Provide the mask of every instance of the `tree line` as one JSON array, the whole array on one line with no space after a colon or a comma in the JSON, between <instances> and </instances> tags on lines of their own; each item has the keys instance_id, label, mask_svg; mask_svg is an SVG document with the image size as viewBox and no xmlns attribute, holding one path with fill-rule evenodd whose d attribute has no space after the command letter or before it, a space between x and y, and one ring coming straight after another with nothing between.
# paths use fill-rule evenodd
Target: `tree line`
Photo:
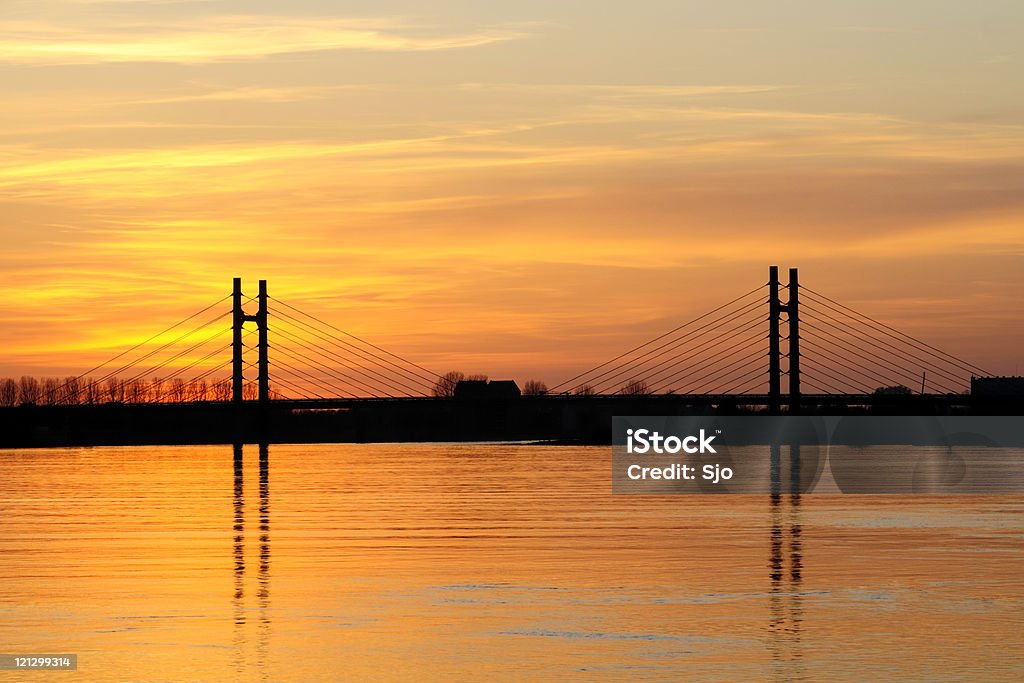
<instances>
[{"instance_id":1,"label":"tree line","mask_svg":"<svg viewBox=\"0 0 1024 683\"><path fill-rule=\"evenodd\" d=\"M0 406L7 407L22 405L91 405L107 403L182 403L202 401L231 401L233 389L231 379L214 380L153 377L149 380L141 379L123 380L117 377L98 379L90 377L68 377L64 378L23 376L19 379L7 378L0 380ZM248 383L243 386L243 397L247 400L256 400L258 391L254 384ZM271 398L280 398L280 392L271 386Z\"/></svg>"},{"instance_id":2,"label":"tree line","mask_svg":"<svg viewBox=\"0 0 1024 683\"><path fill-rule=\"evenodd\" d=\"M107 403L183 403L208 401L223 402L232 400L233 389L231 378L216 380L154 377L148 380L137 378L126 380L117 377L101 378L69 376L65 378L53 377L36 377L27 375L16 379L8 377L0 380L0 408L22 405L95 405ZM488 375L468 375L453 370L440 377L430 392L437 397L452 397L456 386L462 380L488 380ZM523 385L522 392L524 396L538 396L548 394L548 389L544 382L530 379ZM646 382L633 381L620 388L618 393L629 395L642 395L648 392ZM243 399L256 401L259 391L254 383L246 383L243 387ZM583 396L592 395L594 391L590 384L575 388L574 394ZM270 399L283 398L281 392L271 384Z\"/></svg>"}]
</instances>

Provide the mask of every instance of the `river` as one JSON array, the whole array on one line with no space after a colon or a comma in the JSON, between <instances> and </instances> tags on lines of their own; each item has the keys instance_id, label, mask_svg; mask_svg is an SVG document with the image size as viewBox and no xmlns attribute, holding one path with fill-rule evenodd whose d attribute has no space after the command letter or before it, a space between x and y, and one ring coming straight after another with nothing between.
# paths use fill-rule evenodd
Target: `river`
<instances>
[{"instance_id":1,"label":"river","mask_svg":"<svg viewBox=\"0 0 1024 683\"><path fill-rule=\"evenodd\" d=\"M76 653L78 673L3 672L3 680L164 681L510 680L1021 680L1024 668L1024 498L1007 495L612 495L610 448L481 444L321 445L126 447L0 451L0 643L5 653Z\"/></svg>"}]
</instances>

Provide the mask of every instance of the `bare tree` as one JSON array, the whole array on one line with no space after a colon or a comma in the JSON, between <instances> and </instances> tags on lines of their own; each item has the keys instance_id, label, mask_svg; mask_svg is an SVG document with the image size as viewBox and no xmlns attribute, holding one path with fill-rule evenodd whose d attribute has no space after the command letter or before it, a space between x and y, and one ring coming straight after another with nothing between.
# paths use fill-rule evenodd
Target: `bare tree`
<instances>
[{"instance_id":1,"label":"bare tree","mask_svg":"<svg viewBox=\"0 0 1024 683\"><path fill-rule=\"evenodd\" d=\"M227 379L223 379L213 383L212 388L213 400L226 402L231 400L233 388L231 380Z\"/></svg>"},{"instance_id":2,"label":"bare tree","mask_svg":"<svg viewBox=\"0 0 1024 683\"><path fill-rule=\"evenodd\" d=\"M101 388L98 382L93 377L89 377L84 380L83 390L84 396L84 402L91 405L99 403L101 399Z\"/></svg>"},{"instance_id":3,"label":"bare tree","mask_svg":"<svg viewBox=\"0 0 1024 683\"><path fill-rule=\"evenodd\" d=\"M35 404L39 402L40 394L40 386L39 382L35 377L27 376L22 376L19 383L19 402L22 404Z\"/></svg>"},{"instance_id":4,"label":"bare tree","mask_svg":"<svg viewBox=\"0 0 1024 683\"><path fill-rule=\"evenodd\" d=\"M165 399L164 392L164 380L160 377L154 376L151 381L150 398L153 402L161 402Z\"/></svg>"},{"instance_id":5,"label":"bare tree","mask_svg":"<svg viewBox=\"0 0 1024 683\"><path fill-rule=\"evenodd\" d=\"M115 376L108 379L106 383L106 398L108 402L123 402L124 396L124 385L120 378Z\"/></svg>"},{"instance_id":6,"label":"bare tree","mask_svg":"<svg viewBox=\"0 0 1024 683\"><path fill-rule=\"evenodd\" d=\"M148 384L143 379L136 379L126 384L125 391L125 400L130 403L141 403L145 402L147 396Z\"/></svg>"},{"instance_id":7,"label":"bare tree","mask_svg":"<svg viewBox=\"0 0 1024 683\"><path fill-rule=\"evenodd\" d=\"M252 401L257 400L258 396L258 388L255 384L251 383L246 383L243 387L243 400Z\"/></svg>"},{"instance_id":8,"label":"bare tree","mask_svg":"<svg viewBox=\"0 0 1024 683\"><path fill-rule=\"evenodd\" d=\"M184 379L180 378L174 378L171 383L168 393L168 398L170 402L177 403L183 403L186 399L186 384Z\"/></svg>"},{"instance_id":9,"label":"bare tree","mask_svg":"<svg viewBox=\"0 0 1024 683\"><path fill-rule=\"evenodd\" d=\"M465 378L468 381L488 381L489 377L485 374L473 374L475 375L470 375Z\"/></svg>"},{"instance_id":10,"label":"bare tree","mask_svg":"<svg viewBox=\"0 0 1024 683\"><path fill-rule=\"evenodd\" d=\"M530 396L540 396L548 393L548 388L543 381L535 380L529 380L524 384L523 395Z\"/></svg>"},{"instance_id":11,"label":"bare tree","mask_svg":"<svg viewBox=\"0 0 1024 683\"><path fill-rule=\"evenodd\" d=\"M589 384L585 384L576 388L575 395L580 396L593 396L595 393L593 386Z\"/></svg>"},{"instance_id":12,"label":"bare tree","mask_svg":"<svg viewBox=\"0 0 1024 683\"><path fill-rule=\"evenodd\" d=\"M436 397L449 398L454 396L455 388L457 384L465 379L465 375L461 372L457 371L451 371L446 373L437 380L432 390L432 395Z\"/></svg>"},{"instance_id":13,"label":"bare tree","mask_svg":"<svg viewBox=\"0 0 1024 683\"><path fill-rule=\"evenodd\" d=\"M42 381L42 389L41 402L47 405L54 405L58 403L60 399L60 390L61 386L59 378L47 377Z\"/></svg>"},{"instance_id":14,"label":"bare tree","mask_svg":"<svg viewBox=\"0 0 1024 683\"><path fill-rule=\"evenodd\" d=\"M648 384L643 380L632 380L620 389L619 393L623 395L636 396L648 394Z\"/></svg>"},{"instance_id":15,"label":"bare tree","mask_svg":"<svg viewBox=\"0 0 1024 683\"><path fill-rule=\"evenodd\" d=\"M188 382L188 396L190 401L203 401L207 400L208 386L205 380L194 379Z\"/></svg>"},{"instance_id":16,"label":"bare tree","mask_svg":"<svg viewBox=\"0 0 1024 683\"><path fill-rule=\"evenodd\" d=\"M61 402L68 405L78 405L81 401L81 394L82 390L81 385L80 378L74 376L70 376L63 380Z\"/></svg>"},{"instance_id":17,"label":"bare tree","mask_svg":"<svg viewBox=\"0 0 1024 683\"><path fill-rule=\"evenodd\" d=\"M17 405L19 395L18 386L14 379L10 378L5 378L0 383L0 406L4 406L8 407Z\"/></svg>"},{"instance_id":18,"label":"bare tree","mask_svg":"<svg viewBox=\"0 0 1024 683\"><path fill-rule=\"evenodd\" d=\"M910 395L914 393L910 388L904 385L893 385L891 386L884 386L876 388L873 392L874 395Z\"/></svg>"}]
</instances>

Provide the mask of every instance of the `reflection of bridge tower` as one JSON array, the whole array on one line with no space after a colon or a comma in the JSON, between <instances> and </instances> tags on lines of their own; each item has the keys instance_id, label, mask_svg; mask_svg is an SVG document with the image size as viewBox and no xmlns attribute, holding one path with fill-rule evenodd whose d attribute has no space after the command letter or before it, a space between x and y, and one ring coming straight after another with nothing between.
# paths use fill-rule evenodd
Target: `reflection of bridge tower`
<instances>
[{"instance_id":1,"label":"reflection of bridge tower","mask_svg":"<svg viewBox=\"0 0 1024 683\"><path fill-rule=\"evenodd\" d=\"M778 267L773 265L770 269L769 286L769 411L778 414L781 403L781 375L788 374L789 409L791 414L799 412L800 402L799 294L798 268L790 268L788 289L789 293L788 301L785 305L780 302L779 291L780 287ZM781 368L782 359L780 330L783 313L787 314L787 331L788 351L785 355L788 359L787 369L784 373Z\"/></svg>"},{"instance_id":2,"label":"reflection of bridge tower","mask_svg":"<svg viewBox=\"0 0 1024 683\"><path fill-rule=\"evenodd\" d=\"M267 673L267 656L270 638L270 504L269 481L269 453L267 444L259 444L258 516L259 542L256 579L257 585L256 595L258 616L255 664L259 671L261 680L269 680ZM241 671L251 664L247 656L246 619L247 611L245 595L246 576L245 541L244 460L242 444L234 444L233 523L233 573L234 585L233 600L234 644L236 655L236 669Z\"/></svg>"},{"instance_id":3,"label":"reflection of bridge tower","mask_svg":"<svg viewBox=\"0 0 1024 683\"><path fill-rule=\"evenodd\" d=\"M784 485L781 446L774 443L771 447L771 467L769 555L768 567L770 584L769 601L769 649L778 680L801 679L802 597L803 561L802 528L800 517L801 483L800 476L801 468L800 445L789 445L789 486Z\"/></svg>"},{"instance_id":4,"label":"reflection of bridge tower","mask_svg":"<svg viewBox=\"0 0 1024 683\"><path fill-rule=\"evenodd\" d=\"M259 280L258 309L255 315L246 315L243 308L241 277L233 279L232 374L232 393L234 404L240 404L244 399L244 362L242 337L244 324L248 322L256 322L258 329L258 400L262 403L269 402L269 362L267 286L266 280Z\"/></svg>"},{"instance_id":5,"label":"reflection of bridge tower","mask_svg":"<svg viewBox=\"0 0 1024 683\"><path fill-rule=\"evenodd\" d=\"M258 587L257 597L258 601L259 631L257 646L257 664L263 681L269 680L267 672L267 658L270 636L270 619L269 615L270 599L270 554L269 487L269 453L267 444L259 444L259 559L257 575Z\"/></svg>"}]
</instances>

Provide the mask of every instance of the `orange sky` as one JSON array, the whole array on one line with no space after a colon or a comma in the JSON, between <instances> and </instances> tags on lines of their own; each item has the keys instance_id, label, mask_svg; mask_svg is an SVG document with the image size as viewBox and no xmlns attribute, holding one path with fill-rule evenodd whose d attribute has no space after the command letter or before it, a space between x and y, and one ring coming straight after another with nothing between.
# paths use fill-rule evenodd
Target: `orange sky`
<instances>
[{"instance_id":1,"label":"orange sky","mask_svg":"<svg viewBox=\"0 0 1024 683\"><path fill-rule=\"evenodd\" d=\"M804 283L998 373L1024 373L1024 90L1020 86L1024 8L1017 2L742 2L545 3L405 2L273 2L85 0L7 1L0 22L0 215L0 375L67 374L85 369L228 293L232 276L269 279L272 293L437 371L454 369L554 383L753 287L766 279L768 263L800 267Z\"/></svg>"}]
</instances>

